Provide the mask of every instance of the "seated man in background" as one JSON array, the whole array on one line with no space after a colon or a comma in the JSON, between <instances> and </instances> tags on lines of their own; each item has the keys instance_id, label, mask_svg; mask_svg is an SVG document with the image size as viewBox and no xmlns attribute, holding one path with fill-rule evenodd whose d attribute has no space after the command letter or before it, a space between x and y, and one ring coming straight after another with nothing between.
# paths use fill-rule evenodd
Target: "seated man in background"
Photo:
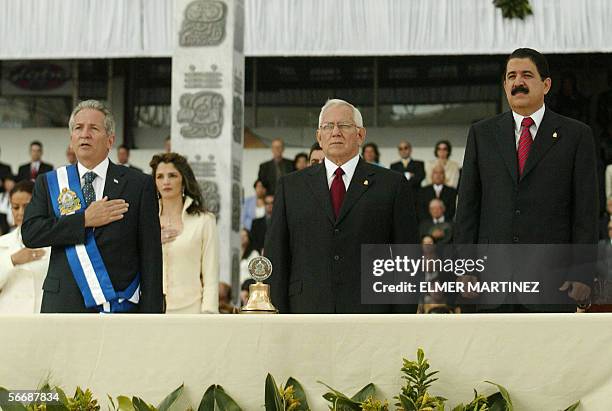
<instances>
[{"instance_id":1,"label":"seated man in background","mask_svg":"<svg viewBox=\"0 0 612 411\"><path fill-rule=\"evenodd\" d=\"M419 230L420 238L426 236L430 236L434 239L435 243L450 243L452 239L452 228L453 230L452 222L446 220L444 212L445 212L445 204L439 199L432 199L429 204L429 217L425 219L421 220Z\"/></svg>"},{"instance_id":2,"label":"seated man in background","mask_svg":"<svg viewBox=\"0 0 612 411\"><path fill-rule=\"evenodd\" d=\"M432 199L439 199L445 204L445 216L447 221L452 221L454 217L457 194L457 191L453 188L444 184L445 178L445 172L443 167L438 165L433 168L432 173L432 184L421 188L419 192L418 201L418 213L419 221L429 219L429 206Z\"/></svg>"}]
</instances>

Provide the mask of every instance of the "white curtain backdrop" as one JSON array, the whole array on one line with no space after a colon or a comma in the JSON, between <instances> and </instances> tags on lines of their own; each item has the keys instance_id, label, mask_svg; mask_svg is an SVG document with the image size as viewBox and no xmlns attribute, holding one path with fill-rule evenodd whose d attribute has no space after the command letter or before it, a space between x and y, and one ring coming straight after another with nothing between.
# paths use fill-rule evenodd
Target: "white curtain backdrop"
<instances>
[{"instance_id":1,"label":"white curtain backdrop","mask_svg":"<svg viewBox=\"0 0 612 411\"><path fill-rule=\"evenodd\" d=\"M520 46L529 46L546 53L612 52L612 0L531 0L534 15L522 20L503 20L500 10L493 6L491 0L245 0L245 55L252 56L396 55L497 54L505 54ZM175 39L173 33L173 0L0 0L0 59L42 59L170 56Z\"/></svg>"}]
</instances>

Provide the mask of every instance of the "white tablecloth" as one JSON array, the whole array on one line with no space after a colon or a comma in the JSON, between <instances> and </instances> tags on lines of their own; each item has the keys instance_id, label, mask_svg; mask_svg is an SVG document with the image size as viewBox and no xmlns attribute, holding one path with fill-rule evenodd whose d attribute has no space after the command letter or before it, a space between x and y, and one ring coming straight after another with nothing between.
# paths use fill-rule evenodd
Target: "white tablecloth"
<instances>
[{"instance_id":1,"label":"white tablecloth","mask_svg":"<svg viewBox=\"0 0 612 411\"><path fill-rule=\"evenodd\" d=\"M292 375L303 384L313 410L328 409L321 395L327 390L315 381L320 380L350 395L369 382L375 382L379 394L393 404L402 383L400 370L403 357L415 358L417 346L423 348L433 368L440 370L439 380L432 388L432 393L449 398L449 406L470 401L473 386L486 393L493 390L481 381L492 380L507 387L517 410L559 410L580 399L584 410L612 410L612 314L517 314L513 315L287 315L265 316L216 315L212 316L68 315L0 316L0 385L12 389L34 389L46 376L72 393L76 385L91 388L106 409L106 395L137 395L156 405L167 394L184 382L186 389L183 401L197 407L205 389L212 383L220 384L246 410L260 410L264 400L264 383L267 372L271 372L279 384Z\"/></svg>"}]
</instances>

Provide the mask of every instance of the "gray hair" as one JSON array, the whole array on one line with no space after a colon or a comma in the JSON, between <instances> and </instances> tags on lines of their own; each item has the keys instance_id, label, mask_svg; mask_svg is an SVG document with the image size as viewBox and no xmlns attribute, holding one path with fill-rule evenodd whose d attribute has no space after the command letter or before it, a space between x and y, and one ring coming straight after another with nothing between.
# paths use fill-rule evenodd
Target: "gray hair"
<instances>
[{"instance_id":1,"label":"gray hair","mask_svg":"<svg viewBox=\"0 0 612 411\"><path fill-rule=\"evenodd\" d=\"M108 135L115 135L115 122L114 117L112 113L108 107L103 103L97 100L90 99L80 102L73 110L70 116L69 123L69 129L71 133L74 126L76 114L85 109L90 109L99 111L104 114L104 126L106 131Z\"/></svg>"},{"instance_id":2,"label":"gray hair","mask_svg":"<svg viewBox=\"0 0 612 411\"><path fill-rule=\"evenodd\" d=\"M444 203L441 199L435 198L429 202L429 207L434 204L438 204L443 208L441 209L446 210L446 207Z\"/></svg>"},{"instance_id":3,"label":"gray hair","mask_svg":"<svg viewBox=\"0 0 612 411\"><path fill-rule=\"evenodd\" d=\"M360 112L356 107L344 100L338 99L329 99L321 109L319 117L319 127L321 126L322 120L323 115L326 110L332 107L343 105L348 107L352 109L353 113L353 120L358 127L363 127L363 121L362 116Z\"/></svg>"}]
</instances>

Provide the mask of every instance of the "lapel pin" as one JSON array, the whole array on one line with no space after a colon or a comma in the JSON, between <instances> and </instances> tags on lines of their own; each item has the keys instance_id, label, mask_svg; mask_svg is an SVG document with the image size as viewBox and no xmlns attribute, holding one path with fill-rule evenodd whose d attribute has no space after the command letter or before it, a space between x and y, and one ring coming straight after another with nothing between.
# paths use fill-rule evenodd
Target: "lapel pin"
<instances>
[{"instance_id":1,"label":"lapel pin","mask_svg":"<svg viewBox=\"0 0 612 411\"><path fill-rule=\"evenodd\" d=\"M118 184L118 180L117 179L113 179L114 183L117 184Z\"/></svg>"},{"instance_id":2,"label":"lapel pin","mask_svg":"<svg viewBox=\"0 0 612 411\"><path fill-rule=\"evenodd\" d=\"M369 185L369 181L367 179L363 181L363 185L368 186Z\"/></svg>"},{"instance_id":3,"label":"lapel pin","mask_svg":"<svg viewBox=\"0 0 612 411\"><path fill-rule=\"evenodd\" d=\"M558 138L558 135L556 131L552 134L552 136L554 139Z\"/></svg>"}]
</instances>

